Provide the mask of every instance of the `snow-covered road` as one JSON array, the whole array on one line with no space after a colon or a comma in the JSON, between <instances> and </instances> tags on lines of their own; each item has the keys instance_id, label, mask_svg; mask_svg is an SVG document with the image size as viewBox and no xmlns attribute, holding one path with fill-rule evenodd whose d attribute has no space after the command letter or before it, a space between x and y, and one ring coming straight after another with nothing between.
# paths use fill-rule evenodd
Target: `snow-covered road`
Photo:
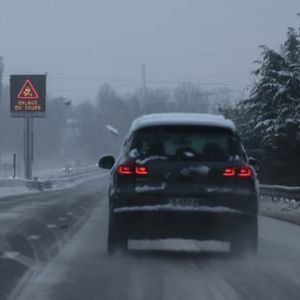
<instances>
[{"instance_id":1,"label":"snow-covered road","mask_svg":"<svg viewBox=\"0 0 300 300\"><path fill-rule=\"evenodd\" d=\"M87 198L99 198L94 204L93 211L81 229L67 244L60 252L58 256L45 265L40 265L17 287L10 299L25 300L34 299L53 300L71 299L73 300L92 299L168 300L211 299L222 300L249 299L296 300L300 299L300 227L295 225L263 217L259 218L259 253L257 257L249 257L242 260L232 258L225 252L216 251L216 245L205 245L191 241L137 242L131 244L131 251L125 255L108 256L105 252L107 228L107 201L105 191L108 183L94 183L93 187L86 187Z\"/></svg>"}]
</instances>

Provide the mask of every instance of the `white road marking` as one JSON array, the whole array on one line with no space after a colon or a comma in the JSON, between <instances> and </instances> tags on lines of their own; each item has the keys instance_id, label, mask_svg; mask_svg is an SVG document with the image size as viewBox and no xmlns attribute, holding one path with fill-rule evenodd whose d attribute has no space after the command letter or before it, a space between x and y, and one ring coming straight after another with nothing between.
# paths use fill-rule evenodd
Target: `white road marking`
<instances>
[{"instance_id":1,"label":"white road marking","mask_svg":"<svg viewBox=\"0 0 300 300\"><path fill-rule=\"evenodd\" d=\"M40 237L40 235L30 235L30 236L26 238L29 240L38 240Z\"/></svg>"},{"instance_id":2,"label":"white road marking","mask_svg":"<svg viewBox=\"0 0 300 300\"><path fill-rule=\"evenodd\" d=\"M4 252L2 256L0 257L3 259L14 259L21 254L18 252Z\"/></svg>"},{"instance_id":3,"label":"white road marking","mask_svg":"<svg viewBox=\"0 0 300 300\"><path fill-rule=\"evenodd\" d=\"M20 213L0 213L0 219L2 220L11 219L15 219L19 217L20 215Z\"/></svg>"},{"instance_id":4,"label":"white road marking","mask_svg":"<svg viewBox=\"0 0 300 300\"><path fill-rule=\"evenodd\" d=\"M49 224L45 226L48 228L51 229L58 227L57 226L56 224Z\"/></svg>"}]
</instances>

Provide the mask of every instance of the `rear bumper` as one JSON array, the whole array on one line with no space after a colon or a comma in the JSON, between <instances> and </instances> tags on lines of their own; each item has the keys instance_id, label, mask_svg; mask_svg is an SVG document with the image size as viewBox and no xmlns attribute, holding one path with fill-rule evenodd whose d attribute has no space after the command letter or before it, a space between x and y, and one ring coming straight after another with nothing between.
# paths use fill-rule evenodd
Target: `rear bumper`
<instances>
[{"instance_id":1,"label":"rear bumper","mask_svg":"<svg viewBox=\"0 0 300 300\"><path fill-rule=\"evenodd\" d=\"M176 203L179 205L185 204L191 200L197 202L196 208L208 207L212 208L216 208L220 207L246 214L252 214L256 215L258 212L258 197L256 193L242 194L212 194L186 195L159 195L128 193L120 193L110 197L110 208L113 210L126 210L130 211L130 209L140 211L149 209L150 210L154 210L160 206L166 206ZM195 210L195 207L191 208Z\"/></svg>"},{"instance_id":2,"label":"rear bumper","mask_svg":"<svg viewBox=\"0 0 300 300\"><path fill-rule=\"evenodd\" d=\"M113 215L114 222L118 222L118 227L127 238L138 239L153 239L176 238L188 239L209 240L220 240L229 241L240 235L245 235L257 230L257 215L244 213L239 211L229 210L222 208L208 209L199 207L199 209L182 209L178 208L173 210L169 209L148 209L142 208L138 209L134 208L129 209L123 208L114 210Z\"/></svg>"}]
</instances>

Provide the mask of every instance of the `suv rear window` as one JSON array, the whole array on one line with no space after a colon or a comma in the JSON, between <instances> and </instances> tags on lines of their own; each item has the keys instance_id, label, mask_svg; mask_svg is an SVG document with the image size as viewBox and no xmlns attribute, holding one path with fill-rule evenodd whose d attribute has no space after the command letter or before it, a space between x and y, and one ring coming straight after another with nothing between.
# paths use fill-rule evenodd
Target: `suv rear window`
<instances>
[{"instance_id":1,"label":"suv rear window","mask_svg":"<svg viewBox=\"0 0 300 300\"><path fill-rule=\"evenodd\" d=\"M233 159L238 159L243 157L243 153L240 141L236 134L227 129L210 127L190 126L162 126L158 127L149 127L141 129L135 133L130 149L137 157L144 158L154 156L161 156L176 159L205 160L210 161L223 161Z\"/></svg>"}]
</instances>

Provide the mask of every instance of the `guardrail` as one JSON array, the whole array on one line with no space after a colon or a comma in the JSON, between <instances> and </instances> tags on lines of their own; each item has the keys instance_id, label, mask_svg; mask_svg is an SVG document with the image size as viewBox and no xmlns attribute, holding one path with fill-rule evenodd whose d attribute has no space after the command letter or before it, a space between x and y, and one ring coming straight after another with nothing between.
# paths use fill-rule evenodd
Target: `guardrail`
<instances>
[{"instance_id":1,"label":"guardrail","mask_svg":"<svg viewBox=\"0 0 300 300\"><path fill-rule=\"evenodd\" d=\"M78 180L94 176L100 172L99 168L95 165L90 165L86 166L79 172L68 175L60 175L53 177L52 176L47 179L37 178L32 180L28 180L21 178L15 178L17 179L10 178L6 178L0 179L0 188L15 187L26 187L30 190L37 190L41 191L53 188L54 185L59 187L69 183L72 183Z\"/></svg>"},{"instance_id":2,"label":"guardrail","mask_svg":"<svg viewBox=\"0 0 300 300\"><path fill-rule=\"evenodd\" d=\"M53 187L53 183L49 180L28 180L26 183L26 187L30 190L37 190L42 191L46 189L51 189Z\"/></svg>"},{"instance_id":3,"label":"guardrail","mask_svg":"<svg viewBox=\"0 0 300 300\"><path fill-rule=\"evenodd\" d=\"M8 178L1 178L0 181L0 187L15 187L24 186L26 182L26 180L21 178L12 179Z\"/></svg>"},{"instance_id":4,"label":"guardrail","mask_svg":"<svg viewBox=\"0 0 300 300\"><path fill-rule=\"evenodd\" d=\"M99 168L93 167L95 168L90 168L84 171L77 173L72 174L68 176L61 176L57 178L53 178L45 180L43 179L31 180L27 181L26 186L29 189L34 189L42 191L46 189L51 189L54 185L56 186L60 186L64 185L68 183L72 183L78 180L90 177L96 175L94 174L99 174Z\"/></svg>"},{"instance_id":5,"label":"guardrail","mask_svg":"<svg viewBox=\"0 0 300 300\"><path fill-rule=\"evenodd\" d=\"M87 177L92 176L96 174L99 174L100 171L99 168L95 168L82 172L73 174L69 176L60 177L60 178L51 179L48 181L51 181L53 185L68 183L71 183L77 180L79 180Z\"/></svg>"},{"instance_id":6,"label":"guardrail","mask_svg":"<svg viewBox=\"0 0 300 300\"><path fill-rule=\"evenodd\" d=\"M280 200L280 198L283 198L287 200L293 200L300 201L300 187L291 187L276 185L260 185L260 195L264 196L268 196L272 198L272 202L273 200L275 202Z\"/></svg>"}]
</instances>

